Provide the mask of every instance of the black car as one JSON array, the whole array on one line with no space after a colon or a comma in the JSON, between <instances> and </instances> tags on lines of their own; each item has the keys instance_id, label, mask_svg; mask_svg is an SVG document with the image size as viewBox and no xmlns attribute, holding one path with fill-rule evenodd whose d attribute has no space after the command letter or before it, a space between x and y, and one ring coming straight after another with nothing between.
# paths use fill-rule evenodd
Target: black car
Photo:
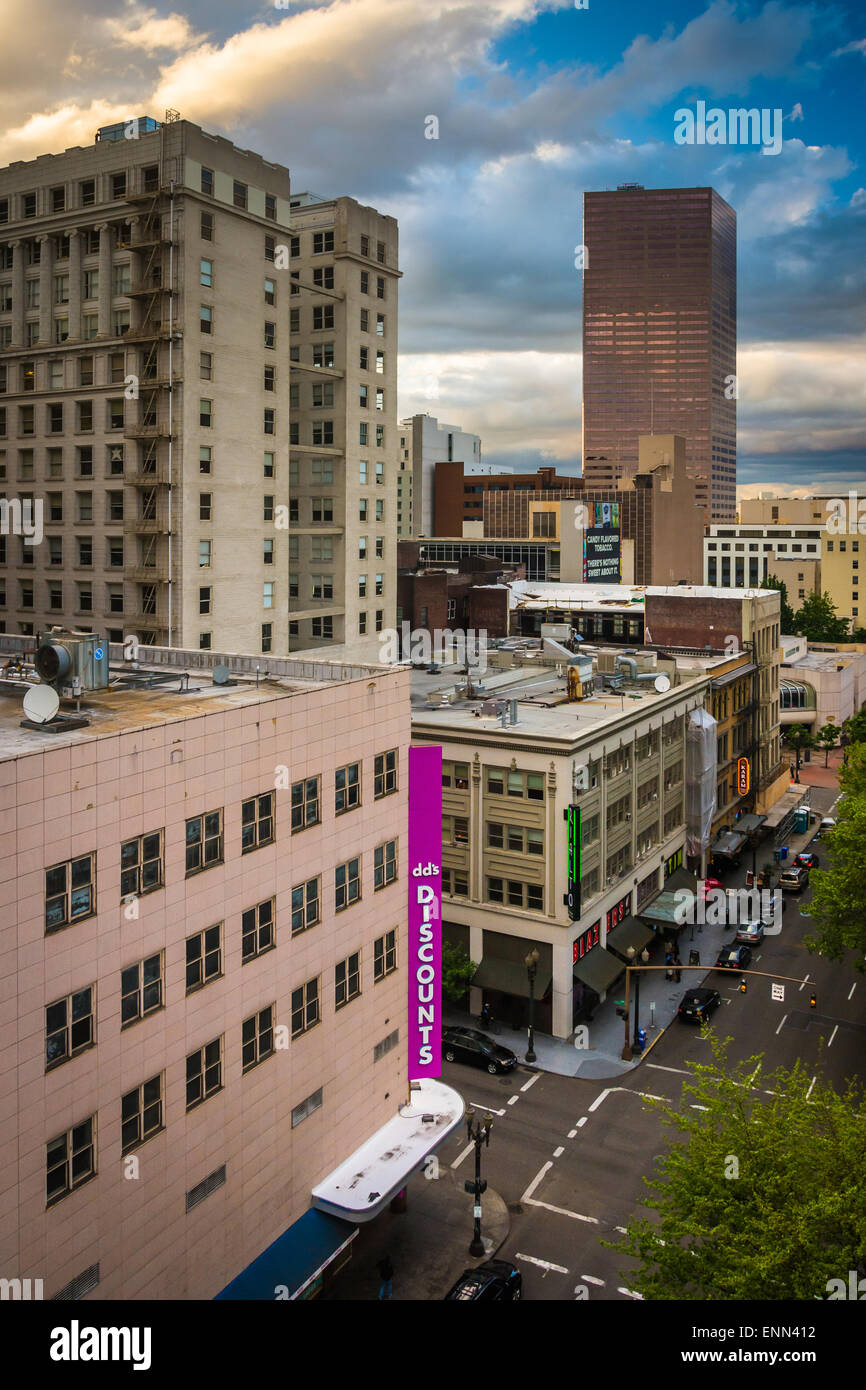
<instances>
[{"instance_id":1,"label":"black car","mask_svg":"<svg viewBox=\"0 0 866 1390\"><path fill-rule=\"evenodd\" d=\"M794 866L807 869L815 868L819 867L819 858L813 851L802 851L795 856L794 862Z\"/></svg>"},{"instance_id":2,"label":"black car","mask_svg":"<svg viewBox=\"0 0 866 1390\"><path fill-rule=\"evenodd\" d=\"M518 1059L514 1053L478 1030L460 1027L447 1028L443 1034L442 1047L444 1059L449 1062L457 1062L485 1067L488 1072L493 1075L508 1071L517 1065Z\"/></svg>"},{"instance_id":3,"label":"black car","mask_svg":"<svg viewBox=\"0 0 866 1390\"><path fill-rule=\"evenodd\" d=\"M472 1270L465 1270L445 1297L445 1300L474 1301L507 1301L520 1299L522 1295L522 1276L520 1271L508 1261L492 1259Z\"/></svg>"},{"instance_id":4,"label":"black car","mask_svg":"<svg viewBox=\"0 0 866 1390\"><path fill-rule=\"evenodd\" d=\"M678 1008L678 1018L685 1022L702 1024L722 1002L717 990L705 988L695 988L687 991L684 995Z\"/></svg>"},{"instance_id":5,"label":"black car","mask_svg":"<svg viewBox=\"0 0 866 1390\"><path fill-rule=\"evenodd\" d=\"M734 943L721 949L716 962L716 969L723 969L742 970L747 968L751 960L751 950L749 946Z\"/></svg>"}]
</instances>

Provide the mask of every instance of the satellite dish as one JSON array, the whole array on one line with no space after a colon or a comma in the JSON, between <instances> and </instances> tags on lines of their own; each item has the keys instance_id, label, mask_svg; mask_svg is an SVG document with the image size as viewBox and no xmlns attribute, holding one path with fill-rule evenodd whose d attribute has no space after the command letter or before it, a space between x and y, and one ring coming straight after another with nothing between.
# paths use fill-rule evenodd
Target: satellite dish
<instances>
[{"instance_id":1,"label":"satellite dish","mask_svg":"<svg viewBox=\"0 0 866 1390\"><path fill-rule=\"evenodd\" d=\"M654 679L654 689L659 693L666 693L670 688L671 683L669 678L666 674L662 674Z\"/></svg>"},{"instance_id":2,"label":"satellite dish","mask_svg":"<svg viewBox=\"0 0 866 1390\"><path fill-rule=\"evenodd\" d=\"M32 722L41 724L48 722L54 718L59 708L59 699L56 691L47 685L38 685L29 689L24 698L23 705L25 714Z\"/></svg>"},{"instance_id":3,"label":"satellite dish","mask_svg":"<svg viewBox=\"0 0 866 1390\"><path fill-rule=\"evenodd\" d=\"M221 685L227 684L230 676L230 668L223 664L218 664L213 668L212 675L214 684Z\"/></svg>"}]
</instances>

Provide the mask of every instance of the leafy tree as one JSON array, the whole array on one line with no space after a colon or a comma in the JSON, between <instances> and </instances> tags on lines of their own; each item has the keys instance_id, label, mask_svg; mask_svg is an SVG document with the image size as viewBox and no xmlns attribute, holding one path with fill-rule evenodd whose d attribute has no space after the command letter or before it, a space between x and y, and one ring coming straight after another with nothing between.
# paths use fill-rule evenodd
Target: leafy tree
<instances>
[{"instance_id":1,"label":"leafy tree","mask_svg":"<svg viewBox=\"0 0 866 1390\"><path fill-rule=\"evenodd\" d=\"M844 721L843 728L844 733L850 742L855 743L866 742L866 705L857 714Z\"/></svg>"},{"instance_id":2,"label":"leafy tree","mask_svg":"<svg viewBox=\"0 0 866 1390\"><path fill-rule=\"evenodd\" d=\"M852 642L857 642L862 643L866 642L866 627L857 627L852 630L849 640Z\"/></svg>"},{"instance_id":3,"label":"leafy tree","mask_svg":"<svg viewBox=\"0 0 866 1390\"><path fill-rule=\"evenodd\" d=\"M847 764L841 768L839 778L842 796L838 803L836 827L826 835L830 854L825 867L814 871L810 919L815 932L804 940L808 950L834 960L841 960L846 949L853 948L856 953L854 968L866 974L866 857L862 848L866 842L866 743L856 743L849 746Z\"/></svg>"},{"instance_id":4,"label":"leafy tree","mask_svg":"<svg viewBox=\"0 0 866 1390\"><path fill-rule=\"evenodd\" d=\"M807 596L794 618L794 632L810 641L819 642L847 641L849 635L848 620L836 617L836 608L829 593L819 594L813 593Z\"/></svg>"},{"instance_id":5,"label":"leafy tree","mask_svg":"<svg viewBox=\"0 0 866 1390\"><path fill-rule=\"evenodd\" d=\"M795 630L795 614L788 600L786 584L773 575L768 575L759 587L769 590L777 590L780 594L780 634L793 634Z\"/></svg>"},{"instance_id":6,"label":"leafy tree","mask_svg":"<svg viewBox=\"0 0 866 1390\"><path fill-rule=\"evenodd\" d=\"M443 941L442 948L442 988L445 999L452 1004L458 1003L464 996L478 967L477 963L471 960L467 953L459 946Z\"/></svg>"},{"instance_id":7,"label":"leafy tree","mask_svg":"<svg viewBox=\"0 0 866 1390\"><path fill-rule=\"evenodd\" d=\"M787 728L785 732L785 739L788 746L796 752L796 759L795 777L798 782L801 763L800 757L801 751L814 746L813 735L803 724L795 723Z\"/></svg>"},{"instance_id":8,"label":"leafy tree","mask_svg":"<svg viewBox=\"0 0 866 1390\"><path fill-rule=\"evenodd\" d=\"M866 1101L853 1080L841 1095L822 1079L812 1084L811 1067L798 1060L793 1069L760 1076L760 1090L753 1089L760 1056L733 1065L727 1061L727 1047L710 1032L712 1063L686 1062L692 1077L684 1082L680 1103L650 1098L647 1107L660 1113L671 1133L669 1146L644 1183L652 1194L642 1203L655 1217L633 1216L621 1241L600 1243L640 1262L638 1268L621 1271L624 1282L649 1300L826 1299L828 1280L866 1272L866 1185L860 1179L866 1157Z\"/></svg>"},{"instance_id":9,"label":"leafy tree","mask_svg":"<svg viewBox=\"0 0 866 1390\"><path fill-rule=\"evenodd\" d=\"M825 749L825 769L828 765L829 753L836 745L842 732L842 727L828 720L818 731L814 740L817 745Z\"/></svg>"}]
</instances>

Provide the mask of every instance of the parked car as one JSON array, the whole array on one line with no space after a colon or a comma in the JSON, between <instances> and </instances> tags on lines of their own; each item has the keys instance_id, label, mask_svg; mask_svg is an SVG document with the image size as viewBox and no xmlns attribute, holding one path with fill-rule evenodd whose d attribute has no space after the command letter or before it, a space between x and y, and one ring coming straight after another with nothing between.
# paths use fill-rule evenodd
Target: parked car
<instances>
[{"instance_id":1,"label":"parked car","mask_svg":"<svg viewBox=\"0 0 866 1390\"><path fill-rule=\"evenodd\" d=\"M495 1075L510 1070L517 1065L518 1058L511 1050L499 1044L480 1031L461 1027L451 1027L443 1032L442 1049L445 1060L449 1062L458 1062L485 1067L490 1074Z\"/></svg>"},{"instance_id":2,"label":"parked car","mask_svg":"<svg viewBox=\"0 0 866 1390\"><path fill-rule=\"evenodd\" d=\"M738 945L734 943L722 948L718 955L715 968L720 969L742 970L747 968L751 960L751 948L747 945Z\"/></svg>"},{"instance_id":3,"label":"parked car","mask_svg":"<svg viewBox=\"0 0 866 1390\"><path fill-rule=\"evenodd\" d=\"M824 817L821 821L819 834L823 835L825 831L831 830L835 828L836 822L835 818L831 817Z\"/></svg>"},{"instance_id":4,"label":"parked car","mask_svg":"<svg viewBox=\"0 0 866 1390\"><path fill-rule=\"evenodd\" d=\"M779 886L784 891L800 892L809 885L809 869L804 867L793 867L782 871L779 880Z\"/></svg>"},{"instance_id":5,"label":"parked car","mask_svg":"<svg viewBox=\"0 0 866 1390\"><path fill-rule=\"evenodd\" d=\"M445 1296L445 1300L474 1301L507 1301L520 1299L522 1295L522 1274L515 1266L506 1260L492 1259L474 1269L465 1270Z\"/></svg>"},{"instance_id":6,"label":"parked car","mask_svg":"<svg viewBox=\"0 0 866 1390\"><path fill-rule=\"evenodd\" d=\"M794 867L803 867L807 869L816 868L819 866L819 858L813 851L804 851L797 854L794 860Z\"/></svg>"},{"instance_id":7,"label":"parked car","mask_svg":"<svg viewBox=\"0 0 866 1390\"><path fill-rule=\"evenodd\" d=\"M741 924L736 934L735 941L750 947L758 945L763 941L765 926L763 921L753 921L753 922Z\"/></svg>"},{"instance_id":8,"label":"parked car","mask_svg":"<svg viewBox=\"0 0 866 1390\"><path fill-rule=\"evenodd\" d=\"M717 990L705 988L697 988L686 991L678 1007L677 1015L680 1021L691 1023L703 1024L721 1003L721 997Z\"/></svg>"}]
</instances>

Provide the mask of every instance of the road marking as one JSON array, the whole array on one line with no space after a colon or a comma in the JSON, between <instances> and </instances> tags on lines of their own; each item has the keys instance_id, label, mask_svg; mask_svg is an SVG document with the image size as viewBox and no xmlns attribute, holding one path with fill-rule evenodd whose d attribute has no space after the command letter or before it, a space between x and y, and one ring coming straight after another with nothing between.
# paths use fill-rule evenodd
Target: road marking
<instances>
[{"instance_id":1,"label":"road marking","mask_svg":"<svg viewBox=\"0 0 866 1390\"><path fill-rule=\"evenodd\" d=\"M522 1261L529 1262L545 1270L545 1273L553 1271L564 1274L569 1272L567 1268L551 1263L545 1261L532 1256L516 1252L515 1258Z\"/></svg>"},{"instance_id":2,"label":"road marking","mask_svg":"<svg viewBox=\"0 0 866 1390\"><path fill-rule=\"evenodd\" d=\"M474 1108L484 1109L490 1113L502 1116L507 1113L505 1109L496 1109L470 1099L469 1105Z\"/></svg>"},{"instance_id":3,"label":"road marking","mask_svg":"<svg viewBox=\"0 0 866 1390\"><path fill-rule=\"evenodd\" d=\"M746 1085L751 1087L754 1080L760 1070L760 1062L747 1080Z\"/></svg>"},{"instance_id":4,"label":"road marking","mask_svg":"<svg viewBox=\"0 0 866 1390\"><path fill-rule=\"evenodd\" d=\"M539 1079L541 1072L536 1072L520 1089L521 1092L526 1092Z\"/></svg>"},{"instance_id":5,"label":"road marking","mask_svg":"<svg viewBox=\"0 0 866 1390\"><path fill-rule=\"evenodd\" d=\"M612 1088L607 1088L600 1093L600 1095L590 1104L589 1108L590 1112L594 1112L604 1101L611 1092Z\"/></svg>"},{"instance_id":6,"label":"road marking","mask_svg":"<svg viewBox=\"0 0 866 1390\"><path fill-rule=\"evenodd\" d=\"M643 1296L636 1292L630 1290L624 1287L619 1287L617 1291L622 1294L628 1297L643 1301Z\"/></svg>"},{"instance_id":7,"label":"road marking","mask_svg":"<svg viewBox=\"0 0 866 1390\"><path fill-rule=\"evenodd\" d=\"M627 1234L627 1228L617 1226L617 1227L613 1228L618 1232L625 1234Z\"/></svg>"},{"instance_id":8,"label":"road marking","mask_svg":"<svg viewBox=\"0 0 866 1390\"><path fill-rule=\"evenodd\" d=\"M579 1277L587 1283L604 1286L605 1280L592 1276L583 1274Z\"/></svg>"},{"instance_id":9,"label":"road marking","mask_svg":"<svg viewBox=\"0 0 866 1390\"><path fill-rule=\"evenodd\" d=\"M692 1073L684 1069L665 1066L658 1064L647 1063L646 1065L655 1069L661 1070L678 1074L690 1076Z\"/></svg>"},{"instance_id":10,"label":"road marking","mask_svg":"<svg viewBox=\"0 0 866 1390\"><path fill-rule=\"evenodd\" d=\"M808 1100L815 1083L816 1079L816 1074L812 1079L809 1087L807 1093L806 1100Z\"/></svg>"},{"instance_id":11,"label":"road marking","mask_svg":"<svg viewBox=\"0 0 866 1390\"><path fill-rule=\"evenodd\" d=\"M563 1146L559 1146L554 1152L553 1157L558 1158L563 1154L564 1150Z\"/></svg>"},{"instance_id":12,"label":"road marking","mask_svg":"<svg viewBox=\"0 0 866 1390\"><path fill-rule=\"evenodd\" d=\"M838 1023L834 1028L827 1045L831 1046L834 1039L838 1030Z\"/></svg>"},{"instance_id":13,"label":"road marking","mask_svg":"<svg viewBox=\"0 0 866 1390\"><path fill-rule=\"evenodd\" d=\"M452 1169L456 1169L471 1152L474 1148L474 1142L467 1145L465 1149L460 1153L456 1160L453 1161L451 1165Z\"/></svg>"},{"instance_id":14,"label":"road marking","mask_svg":"<svg viewBox=\"0 0 866 1390\"><path fill-rule=\"evenodd\" d=\"M776 1030L776 1036L780 1033L787 1019L788 1016L787 1012L783 1017L778 1026Z\"/></svg>"},{"instance_id":15,"label":"road marking","mask_svg":"<svg viewBox=\"0 0 866 1390\"><path fill-rule=\"evenodd\" d=\"M507 1105L511 1106L519 1100L519 1095L515 1095L508 1099Z\"/></svg>"},{"instance_id":16,"label":"road marking","mask_svg":"<svg viewBox=\"0 0 866 1390\"><path fill-rule=\"evenodd\" d=\"M810 976L807 974L799 988L800 993L805 986L805 985L809 980Z\"/></svg>"},{"instance_id":17,"label":"road marking","mask_svg":"<svg viewBox=\"0 0 866 1390\"><path fill-rule=\"evenodd\" d=\"M565 1215L571 1218L586 1222L592 1224L600 1224L600 1219L585 1215L531 1198L524 1197L522 1200L523 1204L532 1205L559 1214Z\"/></svg>"},{"instance_id":18,"label":"road marking","mask_svg":"<svg viewBox=\"0 0 866 1390\"><path fill-rule=\"evenodd\" d=\"M584 1126L587 1121L587 1117L583 1116L576 1122L579 1129Z\"/></svg>"},{"instance_id":19,"label":"road marking","mask_svg":"<svg viewBox=\"0 0 866 1390\"><path fill-rule=\"evenodd\" d=\"M577 1133L577 1129L572 1129L568 1134L568 1139L573 1139Z\"/></svg>"},{"instance_id":20,"label":"road marking","mask_svg":"<svg viewBox=\"0 0 866 1390\"><path fill-rule=\"evenodd\" d=\"M856 988L856 982L852 986L848 996L848 1000L850 1001Z\"/></svg>"},{"instance_id":21,"label":"road marking","mask_svg":"<svg viewBox=\"0 0 866 1390\"><path fill-rule=\"evenodd\" d=\"M549 1169L553 1166L552 1161L547 1161L541 1168L524 1193L521 1199L521 1203L525 1203L530 1200L534 1191L541 1181Z\"/></svg>"},{"instance_id":22,"label":"road marking","mask_svg":"<svg viewBox=\"0 0 866 1390\"><path fill-rule=\"evenodd\" d=\"M706 1111L710 1108L699 1104L693 1104L689 1107L703 1111Z\"/></svg>"}]
</instances>

